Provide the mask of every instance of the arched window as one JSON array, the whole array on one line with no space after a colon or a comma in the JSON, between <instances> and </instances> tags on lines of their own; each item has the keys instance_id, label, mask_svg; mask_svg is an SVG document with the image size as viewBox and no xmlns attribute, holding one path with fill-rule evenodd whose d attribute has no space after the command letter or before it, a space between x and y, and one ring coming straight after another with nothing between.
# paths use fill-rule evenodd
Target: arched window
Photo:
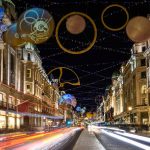
<instances>
[{"instance_id":1,"label":"arched window","mask_svg":"<svg viewBox=\"0 0 150 150\"><path fill-rule=\"evenodd\" d=\"M30 61L31 61L31 55L28 51L27 60Z\"/></svg>"}]
</instances>

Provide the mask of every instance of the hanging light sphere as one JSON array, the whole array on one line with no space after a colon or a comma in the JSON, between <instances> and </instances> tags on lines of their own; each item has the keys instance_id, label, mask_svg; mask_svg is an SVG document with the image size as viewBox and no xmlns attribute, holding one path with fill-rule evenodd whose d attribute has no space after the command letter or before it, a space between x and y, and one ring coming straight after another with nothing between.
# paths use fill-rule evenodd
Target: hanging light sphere
<instances>
[{"instance_id":1,"label":"hanging light sphere","mask_svg":"<svg viewBox=\"0 0 150 150\"><path fill-rule=\"evenodd\" d=\"M30 42L34 44L38 44L42 43L46 41L51 37L54 30L54 21L53 17L49 14L49 12L41 8L33 8L26 11L19 17L18 21L18 25L17 30L27 42Z\"/></svg>"},{"instance_id":2,"label":"hanging light sphere","mask_svg":"<svg viewBox=\"0 0 150 150\"><path fill-rule=\"evenodd\" d=\"M9 27L7 31L3 33L3 38L4 42L5 42L12 46L13 47L17 47L21 46L25 44L25 41L21 38L20 34L17 33L17 24L15 24L17 23L13 24L10 26Z\"/></svg>"},{"instance_id":3,"label":"hanging light sphere","mask_svg":"<svg viewBox=\"0 0 150 150\"><path fill-rule=\"evenodd\" d=\"M81 107L78 106L76 109L77 112L81 112Z\"/></svg>"},{"instance_id":4,"label":"hanging light sphere","mask_svg":"<svg viewBox=\"0 0 150 150\"><path fill-rule=\"evenodd\" d=\"M86 28L86 24L85 20L82 16L78 15L73 15L69 17L68 16L66 23L66 27L69 33L70 32L72 34L78 34L82 33L85 29Z\"/></svg>"},{"instance_id":5,"label":"hanging light sphere","mask_svg":"<svg viewBox=\"0 0 150 150\"><path fill-rule=\"evenodd\" d=\"M126 27L126 31L127 35L129 38L130 39L135 42L143 42L147 41L150 37L150 22L146 17L138 16L133 18L128 22L128 23Z\"/></svg>"}]
</instances>

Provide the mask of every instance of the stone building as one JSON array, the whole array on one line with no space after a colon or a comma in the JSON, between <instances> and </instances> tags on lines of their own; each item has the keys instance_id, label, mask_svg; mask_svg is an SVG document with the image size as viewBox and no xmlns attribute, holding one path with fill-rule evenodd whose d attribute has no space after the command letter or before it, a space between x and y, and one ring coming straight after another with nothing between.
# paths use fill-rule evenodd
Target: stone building
<instances>
[{"instance_id":1,"label":"stone building","mask_svg":"<svg viewBox=\"0 0 150 150\"><path fill-rule=\"evenodd\" d=\"M126 64L127 65L122 66L123 78L123 91L124 97L124 112L126 112L125 117L124 115L124 120L126 123L141 124L148 124L149 120L148 119L148 110L149 106L148 101L148 94L146 88L147 84L146 83L146 77L147 79L146 72L146 62L144 57L143 54L145 51L147 47L146 43L138 43L133 45L131 58L129 60Z\"/></svg>"},{"instance_id":2,"label":"stone building","mask_svg":"<svg viewBox=\"0 0 150 150\"><path fill-rule=\"evenodd\" d=\"M145 50L144 56L146 59L146 70L147 82L147 86L146 91L148 95L148 99L147 97L148 100L147 103L149 107L148 106L149 114L148 112L149 120L149 126L150 124L150 40L148 40L147 45L146 52Z\"/></svg>"},{"instance_id":3,"label":"stone building","mask_svg":"<svg viewBox=\"0 0 150 150\"><path fill-rule=\"evenodd\" d=\"M109 85L106 89L106 94L103 99L103 103L102 106L104 107L102 107L104 111L104 119L106 122L110 122L113 121L114 111L113 103L111 102L113 102L112 99L112 87L110 86ZM103 118L102 116L101 118Z\"/></svg>"},{"instance_id":4,"label":"stone building","mask_svg":"<svg viewBox=\"0 0 150 150\"><path fill-rule=\"evenodd\" d=\"M42 62L39 53L38 49L33 44L29 43L19 48L14 48L9 45L0 38L0 129L19 129L20 127L24 128L29 127L40 127L44 126L50 122L57 120L63 120L63 118L66 107L62 106L58 107L58 100L60 96L59 88L55 85L55 87L48 78L45 71L42 66ZM3 21L3 24L10 25L11 23L10 19L5 14L5 21Z\"/></svg>"},{"instance_id":5,"label":"stone building","mask_svg":"<svg viewBox=\"0 0 150 150\"><path fill-rule=\"evenodd\" d=\"M132 53L130 58L127 63L123 64L120 69L120 73L116 76L112 76L112 87L111 85L110 91L106 98L105 103L107 104L105 109L107 109L107 107L111 108L111 106L114 110L113 114L114 122L117 123L133 124L142 125L146 125L150 124L150 108L148 88L148 84L149 68L147 63L147 68L146 67L146 62L145 57L142 55L145 54L148 64L149 62L149 57L147 52L149 51L148 45L146 41L145 43L138 43L134 44L132 49L131 52ZM146 75L146 71L147 69L147 74Z\"/></svg>"}]
</instances>

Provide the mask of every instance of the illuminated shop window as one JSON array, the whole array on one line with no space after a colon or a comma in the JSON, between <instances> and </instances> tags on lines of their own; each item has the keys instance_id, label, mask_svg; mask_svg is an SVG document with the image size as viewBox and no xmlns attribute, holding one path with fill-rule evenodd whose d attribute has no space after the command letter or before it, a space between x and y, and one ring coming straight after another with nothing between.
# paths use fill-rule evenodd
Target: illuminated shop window
<instances>
[{"instance_id":1,"label":"illuminated shop window","mask_svg":"<svg viewBox=\"0 0 150 150\"><path fill-rule=\"evenodd\" d=\"M8 128L10 129L14 129L15 127L15 118L13 117L8 117Z\"/></svg>"},{"instance_id":2,"label":"illuminated shop window","mask_svg":"<svg viewBox=\"0 0 150 150\"><path fill-rule=\"evenodd\" d=\"M17 118L17 129L21 128L20 127L20 118Z\"/></svg>"},{"instance_id":3,"label":"illuminated shop window","mask_svg":"<svg viewBox=\"0 0 150 150\"><path fill-rule=\"evenodd\" d=\"M0 114L0 129L6 128L6 116L1 116Z\"/></svg>"}]
</instances>

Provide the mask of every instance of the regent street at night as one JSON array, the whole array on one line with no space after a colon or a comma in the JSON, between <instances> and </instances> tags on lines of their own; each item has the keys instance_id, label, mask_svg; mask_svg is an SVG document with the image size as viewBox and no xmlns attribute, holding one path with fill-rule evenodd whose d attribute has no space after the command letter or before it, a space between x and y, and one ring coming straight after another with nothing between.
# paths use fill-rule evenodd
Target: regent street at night
<instances>
[{"instance_id":1,"label":"regent street at night","mask_svg":"<svg viewBox=\"0 0 150 150\"><path fill-rule=\"evenodd\" d=\"M0 150L150 150L150 0L53 0L0 0Z\"/></svg>"}]
</instances>

